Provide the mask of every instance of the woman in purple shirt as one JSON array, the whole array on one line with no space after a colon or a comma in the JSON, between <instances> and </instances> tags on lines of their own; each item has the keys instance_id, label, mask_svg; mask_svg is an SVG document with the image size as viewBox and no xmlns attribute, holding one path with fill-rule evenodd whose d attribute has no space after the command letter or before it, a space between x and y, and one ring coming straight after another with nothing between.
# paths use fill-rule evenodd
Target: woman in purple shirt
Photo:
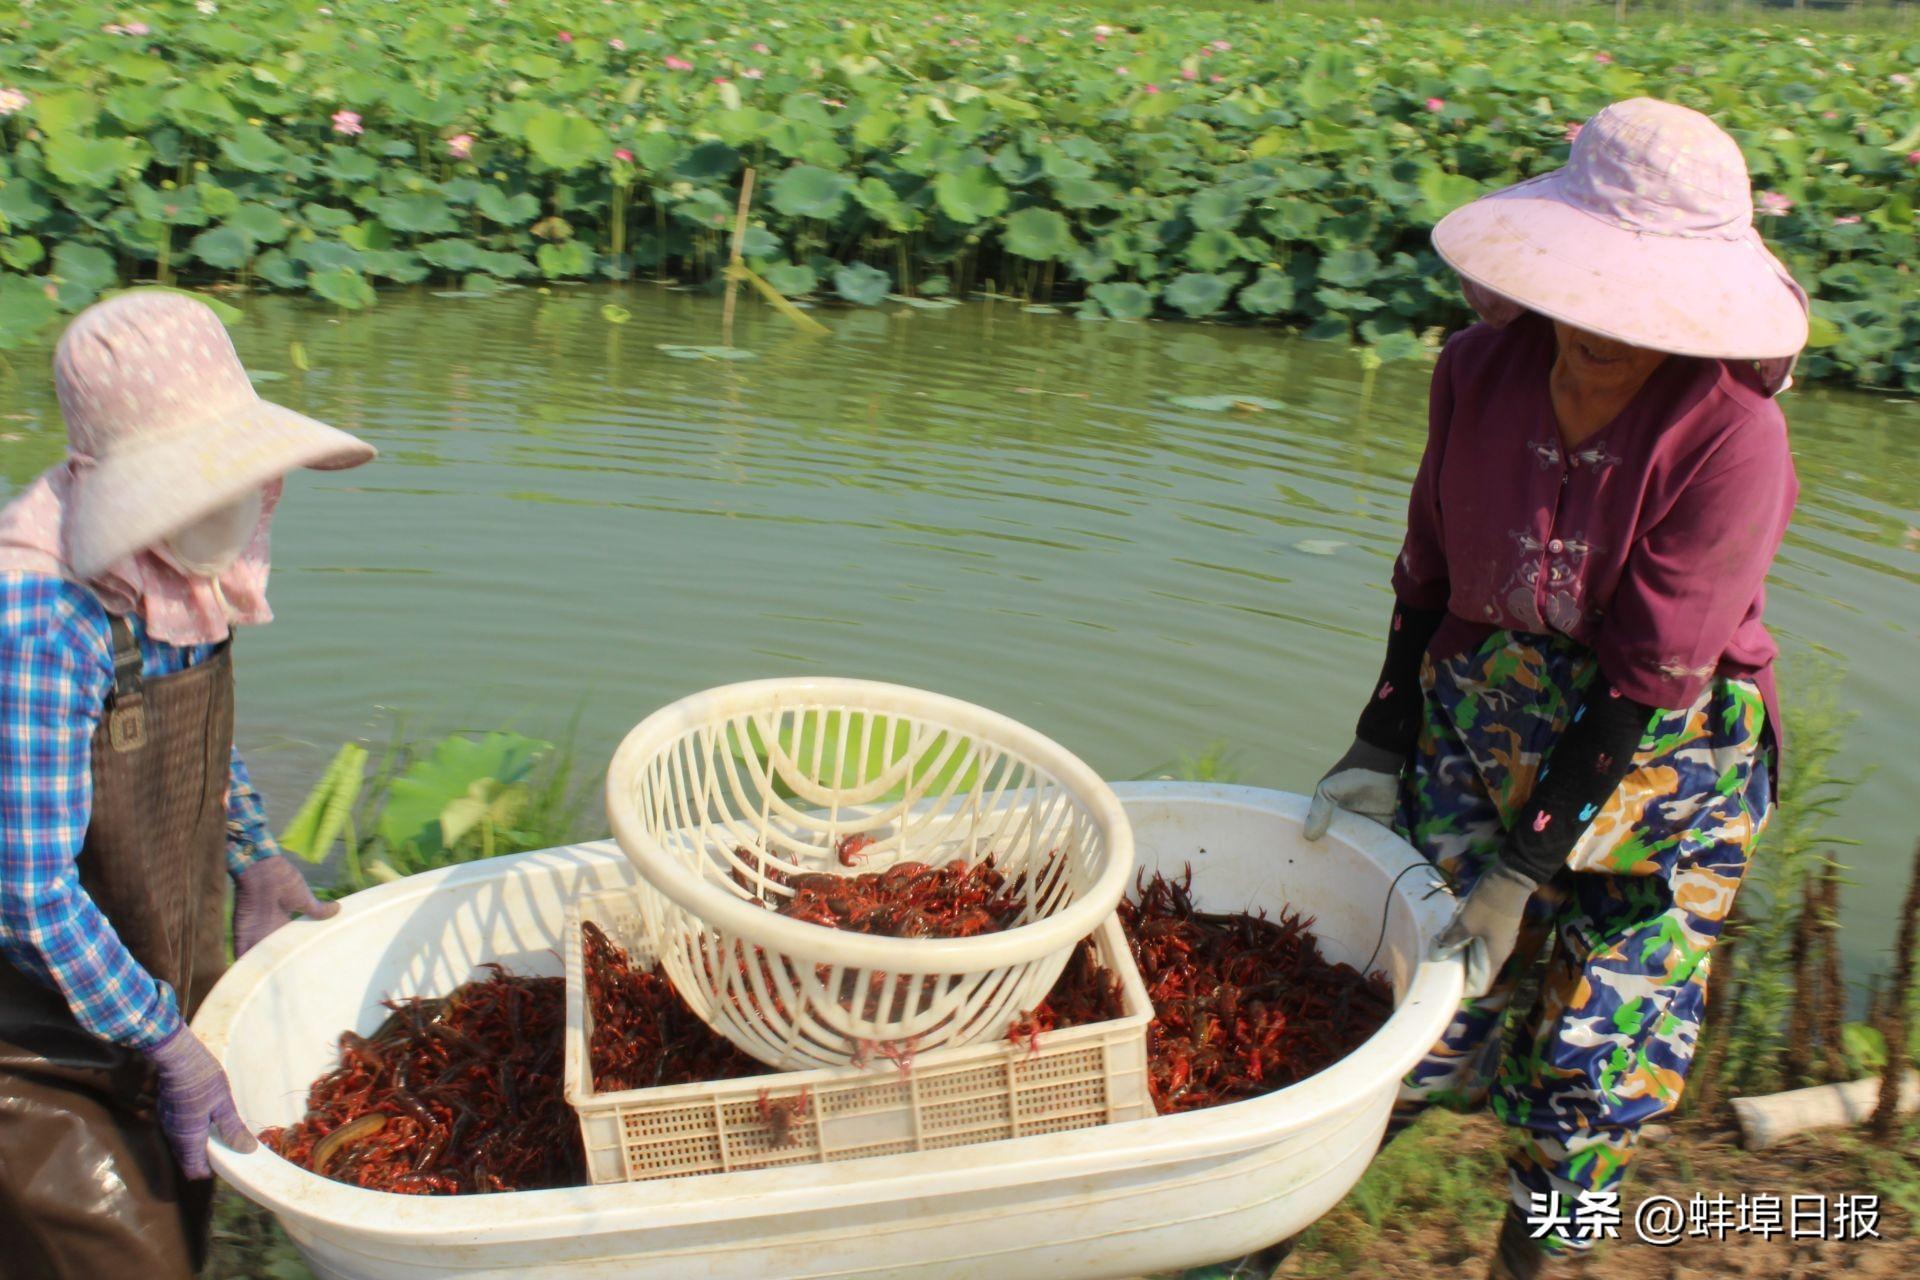
<instances>
[{"instance_id":1,"label":"woman in purple shirt","mask_svg":"<svg viewBox=\"0 0 1920 1280\"><path fill-rule=\"evenodd\" d=\"M1771 670L1776 648L1763 624L1764 582L1794 505L1796 485L1778 394L1807 335L1805 296L1753 232L1749 178L1737 145L1702 114L1642 98L1608 107L1581 130L1566 168L1483 198L1442 220L1433 239L1484 321L1448 341L1432 379L1428 443L1413 488L1384 665L1348 751L1317 787L1307 835L1323 835L1337 808L1398 826L1453 882L1463 900L1439 945L1465 953L1468 995L1446 1034L1404 1081L1390 1136L1428 1104L1491 1107L1520 1133L1494 1275L1532 1276L1562 1254L1587 1247L1617 1198L1637 1129L1677 1105L1703 1018L1710 955L1771 809L1780 726ZM1537 962L1546 965L1538 997L1504 1056L1502 1034L1513 992Z\"/></svg>"}]
</instances>

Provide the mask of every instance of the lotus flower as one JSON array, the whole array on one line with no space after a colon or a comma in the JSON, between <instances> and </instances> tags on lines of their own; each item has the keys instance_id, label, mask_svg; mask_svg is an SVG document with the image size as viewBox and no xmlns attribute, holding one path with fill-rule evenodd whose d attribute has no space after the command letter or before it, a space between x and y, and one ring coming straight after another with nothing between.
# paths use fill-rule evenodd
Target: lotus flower
<instances>
[{"instance_id":1,"label":"lotus flower","mask_svg":"<svg viewBox=\"0 0 1920 1280\"><path fill-rule=\"evenodd\" d=\"M1192 68L1183 68L1180 73L1183 80L1190 81L1195 81L1198 77L1198 71Z\"/></svg>"},{"instance_id":2,"label":"lotus flower","mask_svg":"<svg viewBox=\"0 0 1920 1280\"><path fill-rule=\"evenodd\" d=\"M360 113L342 108L331 115L331 123L334 133L345 136L357 136L364 132Z\"/></svg>"},{"instance_id":3,"label":"lotus flower","mask_svg":"<svg viewBox=\"0 0 1920 1280\"><path fill-rule=\"evenodd\" d=\"M1894 73L1889 76L1890 83L1902 88L1909 88L1914 84L1913 78L1903 73Z\"/></svg>"},{"instance_id":4,"label":"lotus flower","mask_svg":"<svg viewBox=\"0 0 1920 1280\"><path fill-rule=\"evenodd\" d=\"M753 52L763 55L770 53L770 49L767 44L757 42L752 47Z\"/></svg>"},{"instance_id":5,"label":"lotus flower","mask_svg":"<svg viewBox=\"0 0 1920 1280\"><path fill-rule=\"evenodd\" d=\"M1594 53L1593 59L1596 64L1603 65L1608 65L1612 64L1614 60L1611 54L1603 51Z\"/></svg>"},{"instance_id":6,"label":"lotus flower","mask_svg":"<svg viewBox=\"0 0 1920 1280\"><path fill-rule=\"evenodd\" d=\"M608 48L615 52L626 52L627 46L624 40L616 37L608 40Z\"/></svg>"},{"instance_id":7,"label":"lotus flower","mask_svg":"<svg viewBox=\"0 0 1920 1280\"><path fill-rule=\"evenodd\" d=\"M1149 95L1158 95L1161 91L1157 84L1149 83L1144 86L1144 92Z\"/></svg>"},{"instance_id":8,"label":"lotus flower","mask_svg":"<svg viewBox=\"0 0 1920 1280\"><path fill-rule=\"evenodd\" d=\"M557 33L557 39L560 44L565 45L571 45L574 41L574 36L570 31L562 30Z\"/></svg>"},{"instance_id":9,"label":"lotus flower","mask_svg":"<svg viewBox=\"0 0 1920 1280\"><path fill-rule=\"evenodd\" d=\"M1566 125L1563 135L1565 141L1570 144L1577 140L1583 130L1583 122L1573 122Z\"/></svg>"},{"instance_id":10,"label":"lotus flower","mask_svg":"<svg viewBox=\"0 0 1920 1280\"><path fill-rule=\"evenodd\" d=\"M1220 52L1225 52L1230 50L1233 46L1227 40L1216 40L1211 43L1210 47L1214 50Z\"/></svg>"},{"instance_id":11,"label":"lotus flower","mask_svg":"<svg viewBox=\"0 0 1920 1280\"><path fill-rule=\"evenodd\" d=\"M764 75L764 71L760 68L756 67L750 67L742 70L741 75L744 79L756 81L763 79Z\"/></svg>"},{"instance_id":12,"label":"lotus flower","mask_svg":"<svg viewBox=\"0 0 1920 1280\"><path fill-rule=\"evenodd\" d=\"M1436 97L1429 97L1425 102L1425 109L1431 113L1437 114L1445 110L1446 104L1443 98Z\"/></svg>"},{"instance_id":13,"label":"lotus flower","mask_svg":"<svg viewBox=\"0 0 1920 1280\"><path fill-rule=\"evenodd\" d=\"M1764 216L1778 217L1787 214L1794 206L1793 200L1783 194L1772 191L1759 193L1759 207L1757 211Z\"/></svg>"},{"instance_id":14,"label":"lotus flower","mask_svg":"<svg viewBox=\"0 0 1920 1280\"><path fill-rule=\"evenodd\" d=\"M0 88L0 118L5 118L25 109L31 101L28 95L16 88Z\"/></svg>"},{"instance_id":15,"label":"lotus flower","mask_svg":"<svg viewBox=\"0 0 1920 1280\"><path fill-rule=\"evenodd\" d=\"M218 5L215 0L196 0L196 10L204 16L212 16L218 12Z\"/></svg>"},{"instance_id":16,"label":"lotus flower","mask_svg":"<svg viewBox=\"0 0 1920 1280\"><path fill-rule=\"evenodd\" d=\"M619 148L612 153L615 160L630 164L635 163L635 156L633 152L624 148Z\"/></svg>"},{"instance_id":17,"label":"lotus flower","mask_svg":"<svg viewBox=\"0 0 1920 1280\"><path fill-rule=\"evenodd\" d=\"M689 71L693 69L695 64L691 61L674 55L667 55L664 65L668 69L674 71Z\"/></svg>"},{"instance_id":18,"label":"lotus flower","mask_svg":"<svg viewBox=\"0 0 1920 1280\"><path fill-rule=\"evenodd\" d=\"M447 151L452 158L464 160L470 157L473 144L475 140L472 134L460 133L447 138Z\"/></svg>"},{"instance_id":19,"label":"lotus flower","mask_svg":"<svg viewBox=\"0 0 1920 1280\"><path fill-rule=\"evenodd\" d=\"M1859 224L1862 220L1859 215L1843 215L1834 217L1834 226L1847 226Z\"/></svg>"}]
</instances>

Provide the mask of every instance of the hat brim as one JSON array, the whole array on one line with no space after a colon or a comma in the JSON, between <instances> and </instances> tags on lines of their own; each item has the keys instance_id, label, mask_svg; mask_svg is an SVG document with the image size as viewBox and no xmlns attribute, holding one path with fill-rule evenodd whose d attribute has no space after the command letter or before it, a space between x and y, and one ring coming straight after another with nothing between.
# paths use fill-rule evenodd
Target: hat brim
<instances>
[{"instance_id":1,"label":"hat brim","mask_svg":"<svg viewBox=\"0 0 1920 1280\"><path fill-rule=\"evenodd\" d=\"M1793 356L1807 343L1808 317L1757 240L1652 235L1619 228L1580 210L1559 196L1560 172L1485 196L1447 215L1433 230L1433 243L1441 258L1461 276L1549 317L1634 346L1685 356L1763 360Z\"/></svg>"},{"instance_id":2,"label":"hat brim","mask_svg":"<svg viewBox=\"0 0 1920 1280\"><path fill-rule=\"evenodd\" d=\"M78 470L63 533L65 560L79 579L90 580L123 558L153 546L195 520L296 469L341 470L361 465L376 456L376 449L356 437L280 405L257 398L245 408L187 430L119 451Z\"/></svg>"}]
</instances>

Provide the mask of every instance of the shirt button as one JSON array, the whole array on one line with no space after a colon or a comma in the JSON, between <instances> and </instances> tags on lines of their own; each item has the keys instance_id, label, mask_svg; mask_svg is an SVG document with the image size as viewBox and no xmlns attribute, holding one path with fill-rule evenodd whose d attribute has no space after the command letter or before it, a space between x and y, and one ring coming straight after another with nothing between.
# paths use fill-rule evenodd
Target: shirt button
<instances>
[{"instance_id":1,"label":"shirt button","mask_svg":"<svg viewBox=\"0 0 1920 1280\"><path fill-rule=\"evenodd\" d=\"M1562 553L1565 549L1565 545L1562 539L1554 538L1548 544L1548 549L1551 553L1558 554Z\"/></svg>"}]
</instances>

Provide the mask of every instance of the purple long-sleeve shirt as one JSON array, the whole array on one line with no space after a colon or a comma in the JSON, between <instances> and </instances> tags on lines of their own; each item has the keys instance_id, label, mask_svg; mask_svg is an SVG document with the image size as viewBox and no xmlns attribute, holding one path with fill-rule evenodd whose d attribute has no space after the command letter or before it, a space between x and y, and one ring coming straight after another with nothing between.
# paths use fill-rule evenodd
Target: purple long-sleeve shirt
<instances>
[{"instance_id":1,"label":"purple long-sleeve shirt","mask_svg":"<svg viewBox=\"0 0 1920 1280\"><path fill-rule=\"evenodd\" d=\"M1615 419L1570 451L1561 443L1548 385L1556 347L1551 323L1530 313L1501 330L1476 324L1449 340L1432 377L1427 448L1414 483L1407 536L1392 578L1397 597L1410 607L1448 610L1429 650L1438 659L1471 647L1493 630L1557 631L1593 649L1603 673L1624 695L1658 708L1685 708L1717 674L1751 678L1761 689L1777 741L1782 736L1771 667L1778 649L1763 623L1764 583L1793 509L1798 490L1783 415L1749 371L1720 360L1668 357Z\"/></svg>"}]
</instances>

